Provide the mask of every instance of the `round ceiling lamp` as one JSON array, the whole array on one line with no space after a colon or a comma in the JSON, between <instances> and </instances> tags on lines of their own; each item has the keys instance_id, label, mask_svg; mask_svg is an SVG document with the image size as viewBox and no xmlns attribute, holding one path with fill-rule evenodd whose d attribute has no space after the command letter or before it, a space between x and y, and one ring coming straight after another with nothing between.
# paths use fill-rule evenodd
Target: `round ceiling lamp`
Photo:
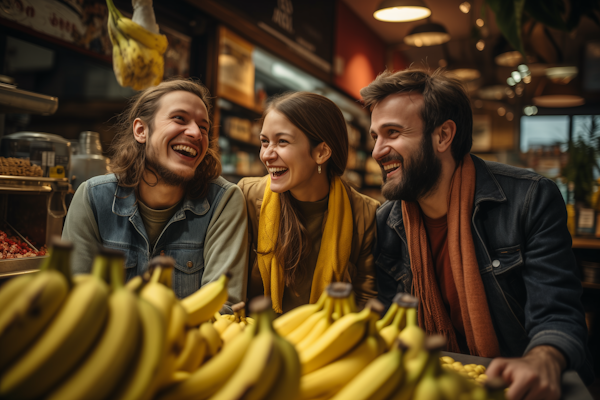
<instances>
[{"instance_id":1,"label":"round ceiling lamp","mask_svg":"<svg viewBox=\"0 0 600 400\"><path fill-rule=\"evenodd\" d=\"M418 47L438 45L448 42L451 37L442 25L435 23L428 22L417 26L411 30L411 31L408 35L404 37L404 42L409 45Z\"/></svg>"},{"instance_id":2,"label":"round ceiling lamp","mask_svg":"<svg viewBox=\"0 0 600 400\"><path fill-rule=\"evenodd\" d=\"M383 0L379 5L373 15L375 19L387 22L403 22L414 21L426 18L431 15L431 11L422 0Z\"/></svg>"}]
</instances>

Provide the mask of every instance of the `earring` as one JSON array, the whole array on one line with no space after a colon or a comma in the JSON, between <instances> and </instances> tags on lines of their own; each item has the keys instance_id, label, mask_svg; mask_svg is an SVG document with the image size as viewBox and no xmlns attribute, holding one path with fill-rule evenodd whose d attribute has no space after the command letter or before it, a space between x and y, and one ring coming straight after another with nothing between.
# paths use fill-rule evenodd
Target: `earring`
<instances>
[{"instance_id":1,"label":"earring","mask_svg":"<svg viewBox=\"0 0 600 400\"><path fill-rule=\"evenodd\" d=\"M322 165L318 164L318 172L320 175L322 171L321 170L321 166Z\"/></svg>"}]
</instances>

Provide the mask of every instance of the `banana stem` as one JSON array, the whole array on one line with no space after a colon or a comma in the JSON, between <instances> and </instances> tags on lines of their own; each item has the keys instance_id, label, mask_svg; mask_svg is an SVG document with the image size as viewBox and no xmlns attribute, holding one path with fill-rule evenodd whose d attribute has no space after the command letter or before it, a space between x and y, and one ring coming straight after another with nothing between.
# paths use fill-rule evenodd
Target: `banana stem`
<instances>
[{"instance_id":1,"label":"banana stem","mask_svg":"<svg viewBox=\"0 0 600 400\"><path fill-rule=\"evenodd\" d=\"M394 326L398 327L399 330L402 330L404 326L403 327L404 318L406 311L407 310L403 307L399 307L397 311L396 310L396 314L392 323Z\"/></svg>"},{"instance_id":2,"label":"banana stem","mask_svg":"<svg viewBox=\"0 0 600 400\"><path fill-rule=\"evenodd\" d=\"M108 261L106 257L100 255L96 255L93 262L92 271L92 275L97 278L106 282L107 280L107 275Z\"/></svg>"},{"instance_id":3,"label":"banana stem","mask_svg":"<svg viewBox=\"0 0 600 400\"><path fill-rule=\"evenodd\" d=\"M155 283L159 283L162 274L162 270L163 268L159 266L156 266L154 270L150 279L150 282Z\"/></svg>"},{"instance_id":4,"label":"banana stem","mask_svg":"<svg viewBox=\"0 0 600 400\"><path fill-rule=\"evenodd\" d=\"M113 14L113 18L116 18L117 20L123 16L118 9L117 9L112 0L107 0L107 5L109 12Z\"/></svg>"}]
</instances>

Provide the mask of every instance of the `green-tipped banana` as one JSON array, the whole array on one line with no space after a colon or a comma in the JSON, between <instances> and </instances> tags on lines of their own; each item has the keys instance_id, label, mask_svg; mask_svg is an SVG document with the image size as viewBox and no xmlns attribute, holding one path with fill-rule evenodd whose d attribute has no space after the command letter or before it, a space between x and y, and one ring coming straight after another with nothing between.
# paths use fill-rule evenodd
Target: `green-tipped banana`
<instances>
[{"instance_id":1,"label":"green-tipped banana","mask_svg":"<svg viewBox=\"0 0 600 400\"><path fill-rule=\"evenodd\" d=\"M0 379L0 398L30 399L37 398L48 393L58 382L65 378L87 353L101 333L108 314L108 306L109 288L104 280L105 270L108 266L108 259L101 254L95 257L93 268L93 277L82 281L72 289L60 310L42 334L13 365L3 373Z\"/></svg>"},{"instance_id":2,"label":"green-tipped banana","mask_svg":"<svg viewBox=\"0 0 600 400\"><path fill-rule=\"evenodd\" d=\"M207 284L189 296L181 300L181 303L188 313L190 326L197 326L206 321L209 321L213 316L215 312L218 312L228 299L227 284L230 278L230 274L228 273L223 275L217 280Z\"/></svg>"},{"instance_id":3,"label":"green-tipped banana","mask_svg":"<svg viewBox=\"0 0 600 400\"><path fill-rule=\"evenodd\" d=\"M107 322L100 338L92 350L80 365L46 397L47 400L82 399L90 400L105 399L118 388L118 384L130 366L141 338L141 326L140 315L136 295L124 287L124 259L122 253L118 254L115 252L110 259L111 285L113 290L108 301L109 310Z\"/></svg>"},{"instance_id":4,"label":"green-tipped banana","mask_svg":"<svg viewBox=\"0 0 600 400\"><path fill-rule=\"evenodd\" d=\"M15 293L15 297L12 302L1 306L0 317L0 371L16 359L45 329L59 310L67 296L71 285L70 258L73 244L55 239L49 255L39 273L30 281L26 278L20 282L28 282L22 289L22 293ZM13 289L8 288L9 291L13 291L15 287L21 286L18 280Z\"/></svg>"}]
</instances>

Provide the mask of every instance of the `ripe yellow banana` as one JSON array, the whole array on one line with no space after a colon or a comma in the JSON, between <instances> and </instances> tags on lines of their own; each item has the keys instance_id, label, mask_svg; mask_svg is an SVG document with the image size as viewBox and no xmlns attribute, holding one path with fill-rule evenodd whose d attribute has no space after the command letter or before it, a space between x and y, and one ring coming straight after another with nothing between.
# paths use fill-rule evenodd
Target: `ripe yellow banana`
<instances>
[{"instance_id":1,"label":"ripe yellow banana","mask_svg":"<svg viewBox=\"0 0 600 400\"><path fill-rule=\"evenodd\" d=\"M45 394L71 371L74 366L80 362L101 333L108 314L108 306L109 288L103 279L105 275L104 271L108 266L108 260L102 253L95 257L93 268L93 277L78 284L72 289L60 310L42 334L12 366L3 373L0 379L0 397L25 399L36 398Z\"/></svg>"},{"instance_id":2,"label":"ripe yellow banana","mask_svg":"<svg viewBox=\"0 0 600 400\"><path fill-rule=\"evenodd\" d=\"M386 326L388 326L393 320L398 309L398 305L395 300L388 309L388 310L384 316L378 321L377 322L377 329L380 330ZM397 294L395 298L398 296Z\"/></svg>"},{"instance_id":3,"label":"ripe yellow banana","mask_svg":"<svg viewBox=\"0 0 600 400\"><path fill-rule=\"evenodd\" d=\"M364 336L368 327L368 322L372 316L374 304L380 303L374 299L370 299L364 310L359 313L348 314L335 321L324 334L320 337L309 347L299 354L303 369L303 374L307 374L326 365L341 357L353 348Z\"/></svg>"},{"instance_id":4,"label":"ripe yellow banana","mask_svg":"<svg viewBox=\"0 0 600 400\"><path fill-rule=\"evenodd\" d=\"M17 298L13 304L12 311L2 323L0 327L0 368L6 366L16 358L21 352L25 350L44 329L59 310L68 294L69 288L67 281L62 273L54 270L41 271L36 278L31 282L22 295Z\"/></svg>"},{"instance_id":5,"label":"ripe yellow banana","mask_svg":"<svg viewBox=\"0 0 600 400\"><path fill-rule=\"evenodd\" d=\"M123 379L121 385L117 391L111 395L111 400L125 400L148 399L152 397L157 387L153 382L158 374L160 369L163 358L166 338L166 324L160 312L151 304L138 297L137 301L140 317L142 333L142 337L139 352L131 371L127 373L127 377Z\"/></svg>"},{"instance_id":6,"label":"ripe yellow banana","mask_svg":"<svg viewBox=\"0 0 600 400\"><path fill-rule=\"evenodd\" d=\"M233 319L227 318L223 316L223 317L218 318L213 324L213 326L217 332L221 335L222 335L229 326L235 322L235 320Z\"/></svg>"},{"instance_id":7,"label":"ripe yellow banana","mask_svg":"<svg viewBox=\"0 0 600 400\"><path fill-rule=\"evenodd\" d=\"M181 303L188 313L190 326L198 326L202 323L210 320L215 312L219 311L228 299L227 284L230 278L230 274L228 273L223 275L217 280L209 283L202 287L197 291L181 300Z\"/></svg>"},{"instance_id":8,"label":"ripe yellow banana","mask_svg":"<svg viewBox=\"0 0 600 400\"><path fill-rule=\"evenodd\" d=\"M393 320L390 324L382 328L379 332L381 336L384 340L388 349L392 346L395 340L397 339L400 332L404 327L405 323L404 319L406 310L403 305L399 305Z\"/></svg>"},{"instance_id":9,"label":"ripe yellow banana","mask_svg":"<svg viewBox=\"0 0 600 400\"><path fill-rule=\"evenodd\" d=\"M171 317L167 331L167 345L178 355L185 346L186 336L186 327L188 319L188 314L179 301L175 301L173 304L173 309L171 313Z\"/></svg>"},{"instance_id":10,"label":"ripe yellow banana","mask_svg":"<svg viewBox=\"0 0 600 400\"><path fill-rule=\"evenodd\" d=\"M381 354L381 350L377 339L373 334L368 334L365 339L346 355L335 361L311 373L302 376L300 387L300 399L311 399L327 395L332 396L351 380L359 373L371 362Z\"/></svg>"},{"instance_id":11,"label":"ripe yellow banana","mask_svg":"<svg viewBox=\"0 0 600 400\"><path fill-rule=\"evenodd\" d=\"M444 398L443 393L438 383L438 377L441 371L441 365L439 361L439 354L442 348L445 347L446 340L441 336L439 336L440 344L438 348L428 349L430 354L429 355L427 364L420 380L417 384L414 391L414 398L422 399L441 400ZM455 392L450 394L455 395Z\"/></svg>"},{"instance_id":12,"label":"ripe yellow banana","mask_svg":"<svg viewBox=\"0 0 600 400\"><path fill-rule=\"evenodd\" d=\"M236 322L234 322L225 330L221 336L221 337L223 341L223 346L225 346L229 343L238 335L242 332L243 332L243 328L241 324Z\"/></svg>"},{"instance_id":13,"label":"ripe yellow banana","mask_svg":"<svg viewBox=\"0 0 600 400\"><path fill-rule=\"evenodd\" d=\"M194 372L204 358L206 350L206 342L199 332L197 328L188 328L185 338L185 344L181 352L177 358L175 366L175 370L177 371Z\"/></svg>"},{"instance_id":14,"label":"ripe yellow banana","mask_svg":"<svg viewBox=\"0 0 600 400\"><path fill-rule=\"evenodd\" d=\"M307 337L320 321L326 318L332 318L332 315L335 299L327 296L323 309L309 316L304 322L285 337L288 341L295 345L298 345L304 339Z\"/></svg>"},{"instance_id":15,"label":"ripe yellow banana","mask_svg":"<svg viewBox=\"0 0 600 400\"><path fill-rule=\"evenodd\" d=\"M207 357L214 357L219 351L223 345L222 339L218 333L214 328L212 322L208 321L200 325L199 330L200 333L207 342Z\"/></svg>"},{"instance_id":16,"label":"ripe yellow banana","mask_svg":"<svg viewBox=\"0 0 600 400\"><path fill-rule=\"evenodd\" d=\"M162 267L156 267L153 272L149 282L140 290L140 297L147 301L157 308L160 312L164 321L168 325L171 319L171 314L173 310L173 305L176 301L176 297L173 291L157 281L161 274Z\"/></svg>"},{"instance_id":17,"label":"ripe yellow banana","mask_svg":"<svg viewBox=\"0 0 600 400\"><path fill-rule=\"evenodd\" d=\"M122 253L115 253L110 259L111 282L112 292L108 301L109 310L108 317L104 331L92 351L73 373L47 396L47 400L80 399L92 400L106 398L116 389L119 382L129 367L136 353L137 346L141 336L141 321L136 295L124 287L124 258Z\"/></svg>"},{"instance_id":18,"label":"ripe yellow banana","mask_svg":"<svg viewBox=\"0 0 600 400\"><path fill-rule=\"evenodd\" d=\"M282 399L291 400L295 400L298 398L301 375L301 364L296 350L292 344L280 336L276 334L276 343L281 353L283 362L273 387L264 398L264 400L278 400Z\"/></svg>"},{"instance_id":19,"label":"ripe yellow banana","mask_svg":"<svg viewBox=\"0 0 600 400\"><path fill-rule=\"evenodd\" d=\"M406 360L409 361L416 357L417 355L423 347L426 336L426 333L418 326L417 315L418 299L408 294L403 294L402 298L406 309L406 327L402 330L398 336L409 348L406 355Z\"/></svg>"},{"instance_id":20,"label":"ripe yellow banana","mask_svg":"<svg viewBox=\"0 0 600 400\"><path fill-rule=\"evenodd\" d=\"M403 357L405 353L399 345L399 342L395 342L395 344L390 351L379 356L373 361L361 372L335 395L332 399L337 400L383 400L389 397L400 384L404 376Z\"/></svg>"},{"instance_id":21,"label":"ripe yellow banana","mask_svg":"<svg viewBox=\"0 0 600 400\"><path fill-rule=\"evenodd\" d=\"M37 274L31 274L26 274L14 277L5 282L0 288L0 301L1 309L0 313L3 313L11 302L15 301L18 295L20 295L24 288L28 286L28 285Z\"/></svg>"},{"instance_id":22,"label":"ripe yellow banana","mask_svg":"<svg viewBox=\"0 0 600 400\"><path fill-rule=\"evenodd\" d=\"M210 400L227 400L243 398L247 400L259 400L264 398L274 386L275 381L282 366L283 358L272 323L274 316L270 299L265 297L254 299L250 304L251 311L256 315L258 326L258 333L250 344L247 352L236 370L228 381L212 396Z\"/></svg>"},{"instance_id":23,"label":"ripe yellow banana","mask_svg":"<svg viewBox=\"0 0 600 400\"><path fill-rule=\"evenodd\" d=\"M323 308L326 299L329 297L325 290L315 304L306 304L298 307L278 317L273 323L275 330L282 336L286 337L303 323L309 317ZM249 318L246 319L250 324Z\"/></svg>"},{"instance_id":24,"label":"ripe yellow banana","mask_svg":"<svg viewBox=\"0 0 600 400\"><path fill-rule=\"evenodd\" d=\"M241 335L239 335L226 347L189 376L189 378L184 381L169 387L159 394L157 400L205 400L215 393L233 375L234 371L238 368L252 341L256 332L256 326L248 326Z\"/></svg>"}]
</instances>

